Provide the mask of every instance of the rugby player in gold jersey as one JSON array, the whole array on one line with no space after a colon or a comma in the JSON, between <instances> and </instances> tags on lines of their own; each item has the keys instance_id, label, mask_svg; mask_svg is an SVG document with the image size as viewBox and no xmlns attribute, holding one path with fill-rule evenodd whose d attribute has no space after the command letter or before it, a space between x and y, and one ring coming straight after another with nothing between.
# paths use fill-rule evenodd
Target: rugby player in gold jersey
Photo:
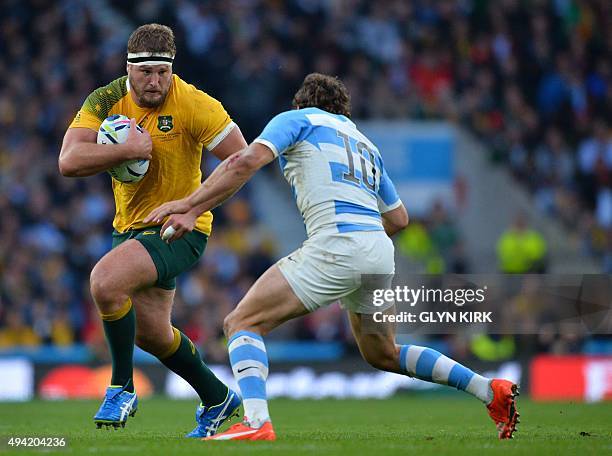
<instances>
[{"instance_id":1,"label":"rugby player in gold jersey","mask_svg":"<svg viewBox=\"0 0 612 456\"><path fill-rule=\"evenodd\" d=\"M190 383L202 400L196 412L197 427L187 436L204 437L213 435L221 423L236 412L241 402L239 396L220 381L205 365L191 340L171 325L171 312L177 276L197 262L204 250L211 231L212 214L197 209L173 219L173 226L185 234L179 241L169 244L160 239L160 226L143 223L145 216L161 203L185 197L198 188L202 179L200 168L203 149L222 160L247 145L239 128L231 119L220 102L179 78L171 69L176 50L172 29L158 24L146 24L133 31L127 45L127 74L94 91L89 95L65 134L59 158L59 169L64 176L77 177L91 176L131 159L150 159L148 171L142 180L132 183L112 182L116 208L112 250L100 259L91 272L91 293L100 313L112 359L112 377L103 402L93 420L98 425L124 426L128 417L135 413L138 403L133 382L133 354L134 344L154 355L166 366ZM96 144L97 131L104 118L116 114L128 116L132 120L128 140L122 144ZM137 132L136 123L144 129L144 133Z\"/></svg>"}]
</instances>

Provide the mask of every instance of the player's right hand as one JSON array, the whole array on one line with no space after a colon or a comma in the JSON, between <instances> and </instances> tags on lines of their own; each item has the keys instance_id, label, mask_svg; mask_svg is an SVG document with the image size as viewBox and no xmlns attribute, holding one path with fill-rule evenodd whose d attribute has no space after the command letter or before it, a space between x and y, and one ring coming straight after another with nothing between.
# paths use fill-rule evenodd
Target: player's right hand
<instances>
[{"instance_id":1,"label":"player's right hand","mask_svg":"<svg viewBox=\"0 0 612 456\"><path fill-rule=\"evenodd\" d=\"M130 118L130 128L126 142L125 141L127 155L126 159L130 160L141 159L152 160L152 140L150 134L143 128L141 133L138 129L135 118Z\"/></svg>"},{"instance_id":2,"label":"player's right hand","mask_svg":"<svg viewBox=\"0 0 612 456\"><path fill-rule=\"evenodd\" d=\"M167 202L158 207L150 212L148 216L147 215L143 221L145 223L161 223L163 219L172 214L183 214L188 212L193 208L188 202L186 198L183 199Z\"/></svg>"}]
</instances>

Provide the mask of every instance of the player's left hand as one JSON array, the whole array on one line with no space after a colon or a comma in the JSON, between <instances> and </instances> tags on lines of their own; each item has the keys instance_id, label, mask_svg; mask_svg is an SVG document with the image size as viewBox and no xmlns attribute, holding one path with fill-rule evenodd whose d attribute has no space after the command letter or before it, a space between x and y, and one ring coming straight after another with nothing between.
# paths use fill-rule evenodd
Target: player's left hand
<instances>
[{"instance_id":1,"label":"player's left hand","mask_svg":"<svg viewBox=\"0 0 612 456\"><path fill-rule=\"evenodd\" d=\"M193 231L198 215L191 212L189 212L182 214L171 214L165 222L160 231L161 238L168 243L170 243L181 238L185 234Z\"/></svg>"},{"instance_id":2,"label":"player's left hand","mask_svg":"<svg viewBox=\"0 0 612 456\"><path fill-rule=\"evenodd\" d=\"M163 204L155 209L144 219L143 223L161 223L164 218L172 214L183 214L189 212L192 208L189 204L185 198L182 199L168 202Z\"/></svg>"}]
</instances>

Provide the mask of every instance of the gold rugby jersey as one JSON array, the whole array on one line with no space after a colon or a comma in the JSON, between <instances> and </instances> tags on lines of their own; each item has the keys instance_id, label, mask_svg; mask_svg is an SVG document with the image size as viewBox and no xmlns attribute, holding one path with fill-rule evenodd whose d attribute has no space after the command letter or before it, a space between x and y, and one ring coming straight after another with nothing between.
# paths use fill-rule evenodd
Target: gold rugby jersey
<instances>
[{"instance_id":1,"label":"gold rugby jersey","mask_svg":"<svg viewBox=\"0 0 612 456\"><path fill-rule=\"evenodd\" d=\"M156 108L141 108L133 100L129 92L128 76L124 76L115 80L106 86L97 89L88 96L69 128L89 128L97 132L103 120L109 116L119 114L135 119L138 124L149 132L152 138L152 156L147 173L141 181L132 183L122 183L113 179L112 183L116 209L113 225L118 232L149 227L142 220L155 208L165 202L186 197L198 188L202 179L200 167L203 147L211 149L224 139L234 125L221 103L173 74L172 83L164 103ZM197 219L195 229L209 235L212 227L212 213L206 212Z\"/></svg>"}]
</instances>

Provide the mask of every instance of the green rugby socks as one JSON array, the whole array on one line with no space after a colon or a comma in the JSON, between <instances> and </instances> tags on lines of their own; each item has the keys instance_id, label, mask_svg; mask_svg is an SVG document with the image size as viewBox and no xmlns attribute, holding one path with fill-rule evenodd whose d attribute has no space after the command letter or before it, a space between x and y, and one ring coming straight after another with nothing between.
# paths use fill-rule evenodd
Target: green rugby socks
<instances>
[{"instance_id":1,"label":"green rugby socks","mask_svg":"<svg viewBox=\"0 0 612 456\"><path fill-rule=\"evenodd\" d=\"M163 353L157 356L164 365L184 379L193 387L200 397L202 404L208 407L220 404L226 399L228 387L218 379L202 360L198 351L191 340L177 329L173 327L174 339L172 345ZM101 314L104 329L112 360L112 371L111 386L124 386L126 391L133 392L133 356L135 337L135 313L129 297L124 306L113 314Z\"/></svg>"},{"instance_id":2,"label":"green rugby socks","mask_svg":"<svg viewBox=\"0 0 612 456\"><path fill-rule=\"evenodd\" d=\"M173 343L165 353L158 355L158 357L163 364L178 375L187 381L194 389L200 397L202 404L207 407L218 405L224 401L227 397L228 387L218 379L202 360L198 351L191 340L184 334L177 329L173 327L174 337Z\"/></svg>"},{"instance_id":3,"label":"green rugby socks","mask_svg":"<svg viewBox=\"0 0 612 456\"><path fill-rule=\"evenodd\" d=\"M133 378L133 355L135 336L135 314L130 297L129 297L123 307L114 313L108 314L101 314L105 334L110 351L112 362L112 371L111 386L119 385L124 386L126 391L134 392Z\"/></svg>"}]
</instances>

